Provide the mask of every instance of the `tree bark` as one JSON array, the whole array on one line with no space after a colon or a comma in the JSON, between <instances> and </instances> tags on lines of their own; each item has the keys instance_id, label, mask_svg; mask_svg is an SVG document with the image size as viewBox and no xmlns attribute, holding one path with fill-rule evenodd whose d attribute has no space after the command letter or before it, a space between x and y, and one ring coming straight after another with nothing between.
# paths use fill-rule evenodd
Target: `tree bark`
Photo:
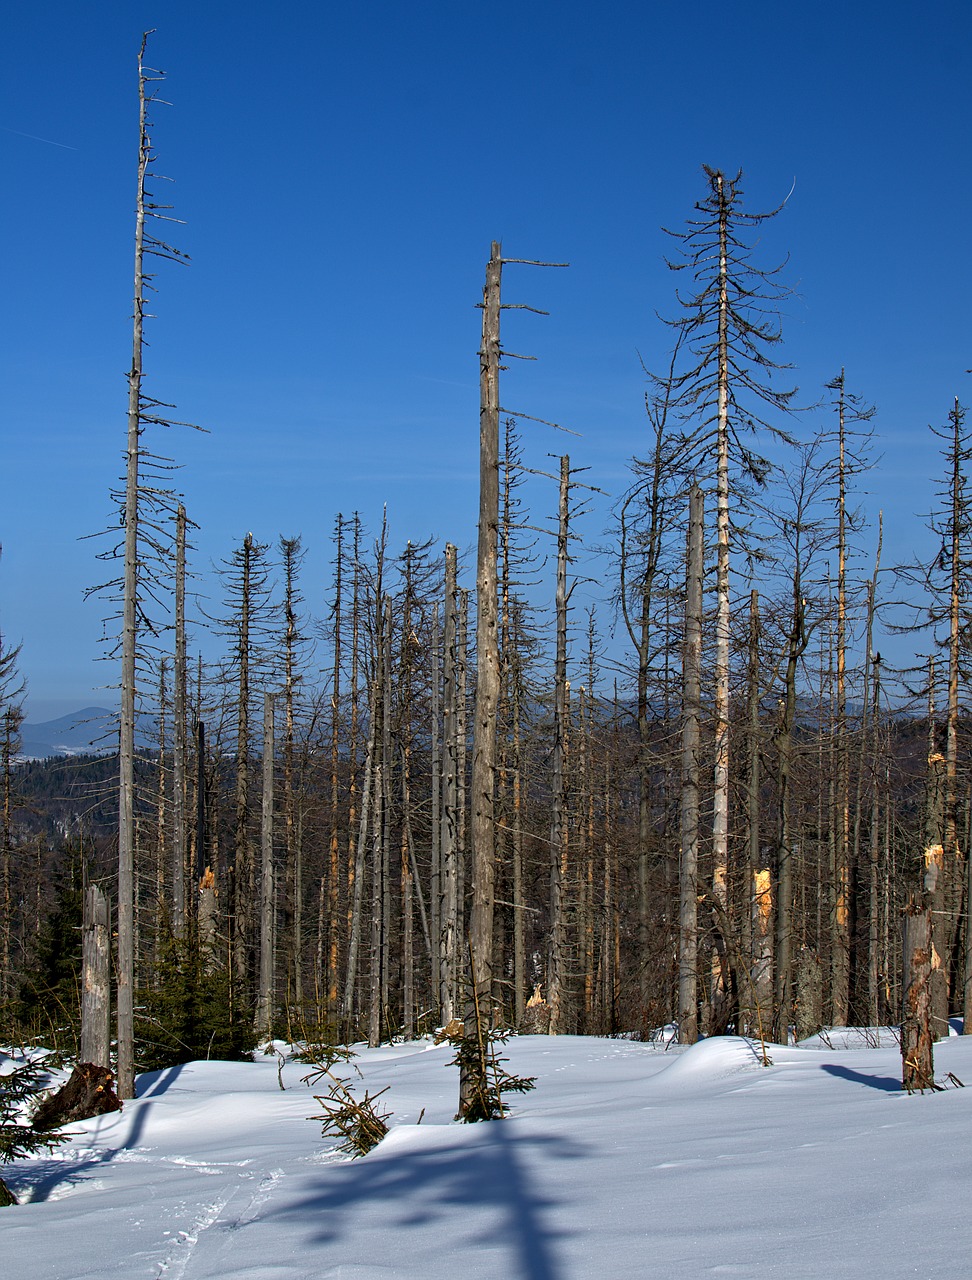
<instances>
[{"instance_id":1,"label":"tree bark","mask_svg":"<svg viewBox=\"0 0 972 1280\"><path fill-rule=\"evenodd\" d=\"M85 892L82 949L82 978L80 1062L110 1067L110 910L107 898L99 886L90 884Z\"/></svg>"},{"instance_id":2,"label":"tree bark","mask_svg":"<svg viewBox=\"0 0 972 1280\"><path fill-rule=\"evenodd\" d=\"M500 323L502 258L500 243L492 242L483 300L482 343L480 353L480 497L477 560L477 625L476 644L477 674L473 739L471 837L472 873L472 899L469 929L469 948L475 972L475 984L465 1010L465 1035L477 1035L478 1014L492 1027L493 941L495 854L494 806L496 750L496 722L500 682L499 661L497 579L497 544L499 520L499 415ZM463 1114L475 1097L475 1083L468 1072L461 1073L459 1113Z\"/></svg>"},{"instance_id":3,"label":"tree bark","mask_svg":"<svg viewBox=\"0 0 972 1280\"><path fill-rule=\"evenodd\" d=\"M902 1087L910 1093L935 1088L934 1073L931 991L930 982L932 966L931 911L913 897L904 913L904 970L903 981L904 999L901 1030Z\"/></svg>"},{"instance_id":4,"label":"tree bark","mask_svg":"<svg viewBox=\"0 0 972 1280\"><path fill-rule=\"evenodd\" d=\"M700 823L700 787L699 772L701 705L701 688L704 497L699 485L693 485L690 496L686 575L685 628L683 658L682 758L681 773L681 851L679 884L678 1015L679 1043L694 1044L698 1038L698 866Z\"/></svg>"},{"instance_id":5,"label":"tree bark","mask_svg":"<svg viewBox=\"0 0 972 1280\"><path fill-rule=\"evenodd\" d=\"M272 693L266 692L264 696L261 819L261 870L259 991L255 1016L255 1031L268 1041L272 1039L274 991L274 870L273 847L274 785L274 701Z\"/></svg>"}]
</instances>

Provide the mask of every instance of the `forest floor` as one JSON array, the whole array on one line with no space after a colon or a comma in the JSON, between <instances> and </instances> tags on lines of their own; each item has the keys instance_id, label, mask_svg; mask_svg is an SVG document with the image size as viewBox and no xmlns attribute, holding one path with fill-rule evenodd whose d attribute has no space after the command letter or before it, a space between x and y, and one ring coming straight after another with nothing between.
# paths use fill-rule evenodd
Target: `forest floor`
<instances>
[{"instance_id":1,"label":"forest floor","mask_svg":"<svg viewBox=\"0 0 972 1280\"><path fill-rule=\"evenodd\" d=\"M504 1047L510 1071L537 1077L536 1091L512 1098L512 1114L500 1123L456 1125L457 1077L450 1048L427 1040L359 1050L354 1090L390 1088L381 1100L393 1113L389 1134L367 1157L353 1160L336 1152L337 1139L323 1137L306 1064L259 1055L254 1063L196 1062L139 1077L138 1096L119 1113L71 1126L72 1139L49 1155L7 1166L2 1175L23 1203L0 1211L0 1271L12 1280L207 1280L381 1280L388 1277L549 1280L628 1277L952 1277L969 1273L972 1221L965 1199L972 1180L972 1086L972 1038L954 1036L936 1046L936 1076L949 1086L942 1092L910 1096L900 1092L900 1054L893 1033L839 1033L792 1047L767 1045L771 1066L762 1065L759 1045L739 1038L713 1038L686 1050L617 1039L516 1036Z\"/></svg>"}]
</instances>

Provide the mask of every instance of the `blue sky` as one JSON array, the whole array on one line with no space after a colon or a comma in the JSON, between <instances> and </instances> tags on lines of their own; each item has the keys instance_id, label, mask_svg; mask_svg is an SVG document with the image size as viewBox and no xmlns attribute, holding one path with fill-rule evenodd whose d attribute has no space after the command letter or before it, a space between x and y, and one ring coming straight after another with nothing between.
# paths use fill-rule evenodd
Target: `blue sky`
<instances>
[{"instance_id":1,"label":"blue sky","mask_svg":"<svg viewBox=\"0 0 972 1280\"><path fill-rule=\"evenodd\" d=\"M470 545L475 529L479 296L491 238L509 255L571 262L570 271L508 270L505 296L549 310L549 319L509 312L507 344L540 359L510 372L503 403L579 430L579 440L527 428L527 461L541 467L566 447L591 483L617 494L628 457L645 445L640 359L660 365L669 338L656 316L674 311L662 225L679 227L703 193L701 163L744 172L748 207L774 207L794 188L783 214L763 228L762 261L789 257L784 352L808 401L844 365L849 387L876 404L881 466L867 478L869 511L885 510L887 564L927 545L921 519L932 504L939 461L926 424L944 422L954 394L967 400L972 347L968 150L972 13L965 3L725 4L528 3L494 11L459 3L269 6L215 3L39 4L8 15L0 58L0 162L4 176L0 416L5 440L0 572L0 626L22 649L34 717L104 699L114 671L97 659L103 605L82 602L82 589L101 577L88 534L104 526L124 444L136 140L135 59L142 29L154 27L149 60L169 73L154 135L192 266L160 268L146 389L210 431L170 436L190 516L200 524L196 568L227 555L250 528L264 542L301 532L309 552L303 589L313 610L324 596L334 514L358 509L373 528L387 502L393 546L430 537ZM537 517L553 510L553 496L536 486L528 499ZM605 516L592 512L584 532L597 539Z\"/></svg>"}]
</instances>

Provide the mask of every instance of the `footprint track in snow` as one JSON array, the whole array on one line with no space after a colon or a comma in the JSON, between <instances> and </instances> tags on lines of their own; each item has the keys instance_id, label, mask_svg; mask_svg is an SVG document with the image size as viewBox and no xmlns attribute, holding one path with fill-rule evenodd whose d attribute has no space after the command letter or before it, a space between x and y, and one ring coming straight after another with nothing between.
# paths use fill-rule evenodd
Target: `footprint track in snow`
<instances>
[{"instance_id":1,"label":"footprint track in snow","mask_svg":"<svg viewBox=\"0 0 972 1280\"><path fill-rule=\"evenodd\" d=\"M185 1280L191 1273L194 1256L201 1244L208 1252L212 1241L218 1253L228 1246L232 1234L256 1220L263 1206L270 1198L284 1176L283 1170L277 1168L262 1176L258 1186L238 1214L227 1215L226 1210L244 1191L246 1182L255 1176L251 1173L241 1173L241 1182L227 1195L209 1203L186 1230L179 1231L180 1238L171 1252L159 1265L155 1280Z\"/></svg>"}]
</instances>

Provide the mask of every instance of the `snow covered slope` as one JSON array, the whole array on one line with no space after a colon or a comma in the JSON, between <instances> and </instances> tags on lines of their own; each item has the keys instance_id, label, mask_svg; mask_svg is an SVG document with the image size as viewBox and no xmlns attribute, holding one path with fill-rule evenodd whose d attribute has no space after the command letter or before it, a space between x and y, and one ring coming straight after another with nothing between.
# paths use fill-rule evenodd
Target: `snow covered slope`
<instances>
[{"instance_id":1,"label":"snow covered slope","mask_svg":"<svg viewBox=\"0 0 972 1280\"><path fill-rule=\"evenodd\" d=\"M349 1162L306 1116L319 1110L296 1062L283 1067L281 1092L274 1058L243 1064L197 1062L139 1078L139 1097L120 1113L74 1126L75 1138L50 1156L9 1167L3 1176L27 1203L0 1211L0 1273L21 1280L151 1279L156 1280L386 1280L390 1277L550 1280L627 1277L956 1277L970 1273L972 1220L963 1203L972 1179L972 1087L912 1098L900 1093L897 1046L846 1048L769 1046L770 1068L747 1041L720 1037L683 1052L621 1040L519 1037L505 1047L513 1072L537 1076L536 1092L515 1099L511 1119L487 1125L453 1125L457 1083L449 1049L424 1042L361 1050L358 1062L370 1090L392 1085L383 1099L394 1111L391 1134L367 1157ZM936 1069L972 1084L972 1039L956 1037L936 1047Z\"/></svg>"}]
</instances>

